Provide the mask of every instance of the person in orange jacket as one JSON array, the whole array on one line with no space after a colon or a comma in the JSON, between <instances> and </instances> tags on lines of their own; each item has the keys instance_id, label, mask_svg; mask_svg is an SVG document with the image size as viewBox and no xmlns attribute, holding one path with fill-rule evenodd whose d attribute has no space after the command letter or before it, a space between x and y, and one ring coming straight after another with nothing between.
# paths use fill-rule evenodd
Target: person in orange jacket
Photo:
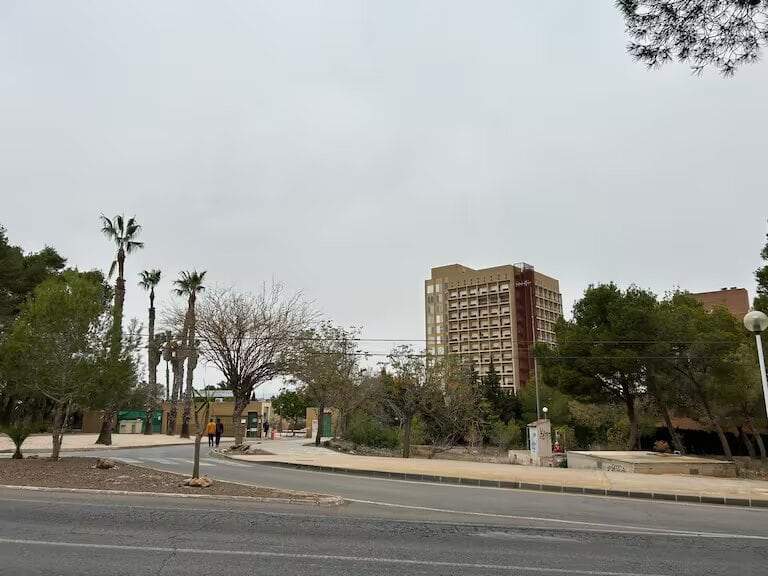
<instances>
[{"instance_id":1,"label":"person in orange jacket","mask_svg":"<svg viewBox=\"0 0 768 576\"><path fill-rule=\"evenodd\" d=\"M208 423L206 429L208 436L209 447L214 447L214 439L216 432L216 425L211 417Z\"/></svg>"}]
</instances>

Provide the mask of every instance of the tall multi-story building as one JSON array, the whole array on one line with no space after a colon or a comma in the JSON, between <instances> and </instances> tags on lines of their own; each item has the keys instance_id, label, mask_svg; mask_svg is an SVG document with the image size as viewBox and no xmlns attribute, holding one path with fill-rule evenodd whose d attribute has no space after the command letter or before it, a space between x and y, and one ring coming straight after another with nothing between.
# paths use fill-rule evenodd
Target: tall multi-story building
<instances>
[{"instance_id":1,"label":"tall multi-story building","mask_svg":"<svg viewBox=\"0 0 768 576\"><path fill-rule=\"evenodd\" d=\"M424 282L427 352L434 356L456 355L462 362L471 363L482 376L492 366L500 375L504 388L522 389L534 378L533 347L537 342L554 342L556 321L562 316L562 302L558 280L535 271L532 265L521 263L477 270L457 264L432 268L431 278Z\"/></svg>"}]
</instances>

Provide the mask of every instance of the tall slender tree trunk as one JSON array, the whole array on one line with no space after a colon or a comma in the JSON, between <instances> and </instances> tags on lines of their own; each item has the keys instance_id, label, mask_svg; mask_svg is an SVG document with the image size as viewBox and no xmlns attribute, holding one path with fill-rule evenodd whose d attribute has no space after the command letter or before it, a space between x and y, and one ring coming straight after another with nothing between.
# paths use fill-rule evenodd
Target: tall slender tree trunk
<instances>
[{"instance_id":1,"label":"tall slender tree trunk","mask_svg":"<svg viewBox=\"0 0 768 576\"><path fill-rule=\"evenodd\" d=\"M630 394L626 394L625 399L630 428L629 435L627 442L627 450L636 450L638 447L639 436L637 416L635 406L635 400L634 396Z\"/></svg>"},{"instance_id":2,"label":"tall slender tree trunk","mask_svg":"<svg viewBox=\"0 0 768 576\"><path fill-rule=\"evenodd\" d=\"M747 450L748 455L750 459L756 459L756 454L754 448L751 441L749 437L746 433L743 425L737 427L740 439Z\"/></svg>"},{"instance_id":3,"label":"tall slender tree trunk","mask_svg":"<svg viewBox=\"0 0 768 576\"><path fill-rule=\"evenodd\" d=\"M761 460L765 461L767 458L765 445L760 434L755 427L751 419L748 418L746 422L749 427L751 433L754 438L757 445Z\"/></svg>"},{"instance_id":4,"label":"tall slender tree trunk","mask_svg":"<svg viewBox=\"0 0 768 576\"><path fill-rule=\"evenodd\" d=\"M712 418L712 422L714 427L722 446L724 454L728 460L732 460L733 458L732 452L726 436L719 422L713 419Z\"/></svg>"},{"instance_id":5,"label":"tall slender tree trunk","mask_svg":"<svg viewBox=\"0 0 768 576\"><path fill-rule=\"evenodd\" d=\"M233 427L235 434L235 445L242 445L244 438L244 426L241 422L243 412L249 403L249 394L241 395L243 394L238 394L234 400L233 413Z\"/></svg>"},{"instance_id":6,"label":"tall slender tree trunk","mask_svg":"<svg viewBox=\"0 0 768 576\"><path fill-rule=\"evenodd\" d=\"M727 459L732 460L733 458L732 452L726 436L720 424L719 420L715 417L710 404L705 393L704 392L700 383L695 380L691 380L697 393L702 406L707 417L717 434L722 446L723 452Z\"/></svg>"},{"instance_id":7,"label":"tall slender tree trunk","mask_svg":"<svg viewBox=\"0 0 768 576\"><path fill-rule=\"evenodd\" d=\"M403 437L402 456L404 458L410 458L410 444L413 414L407 414L404 419Z\"/></svg>"},{"instance_id":8,"label":"tall slender tree trunk","mask_svg":"<svg viewBox=\"0 0 768 576\"><path fill-rule=\"evenodd\" d=\"M207 397L204 409L204 414L202 420L199 417L198 410L195 410L195 417L196 431L194 449L194 454L192 478L199 478L200 474L200 461L201 441L205 431L206 424L209 418L210 406L208 403Z\"/></svg>"},{"instance_id":9,"label":"tall slender tree trunk","mask_svg":"<svg viewBox=\"0 0 768 576\"><path fill-rule=\"evenodd\" d=\"M115 301L113 313L114 320L113 331L112 353L117 357L120 351L122 343L122 324L125 296L125 287L124 270L125 254L124 250L120 248L117 255L118 269L118 276L116 280L115 291Z\"/></svg>"},{"instance_id":10,"label":"tall slender tree trunk","mask_svg":"<svg viewBox=\"0 0 768 576\"><path fill-rule=\"evenodd\" d=\"M57 403L54 413L54 417L52 429L52 447L51 460L58 461L63 440L63 436L70 411L71 403L67 401Z\"/></svg>"},{"instance_id":11,"label":"tall slender tree trunk","mask_svg":"<svg viewBox=\"0 0 768 576\"><path fill-rule=\"evenodd\" d=\"M673 448L681 454L685 454L685 449L681 439L674 427L669 411L666 406L660 403L660 406L666 426L672 442Z\"/></svg>"},{"instance_id":12,"label":"tall slender tree trunk","mask_svg":"<svg viewBox=\"0 0 768 576\"><path fill-rule=\"evenodd\" d=\"M171 362L173 373L173 386L170 403L171 403L168 420L167 435L175 435L177 419L178 404L184 380L184 355L179 347L173 353Z\"/></svg>"},{"instance_id":13,"label":"tall slender tree trunk","mask_svg":"<svg viewBox=\"0 0 768 576\"><path fill-rule=\"evenodd\" d=\"M150 293L149 323L148 328L149 332L148 361L148 368L149 372L148 379L148 395L146 407L146 422L144 434L149 435L153 434L153 428L154 410L158 395L157 384L157 367L160 361L159 344L156 339L155 334L155 320L154 293L153 289Z\"/></svg>"},{"instance_id":14,"label":"tall slender tree trunk","mask_svg":"<svg viewBox=\"0 0 768 576\"><path fill-rule=\"evenodd\" d=\"M186 347L187 362L186 383L184 401L184 407L181 437L185 438L189 438L189 424L191 417L193 398L193 377L197 362L197 355L195 337L196 339L195 305L196 297L194 292L189 296L187 318Z\"/></svg>"},{"instance_id":15,"label":"tall slender tree trunk","mask_svg":"<svg viewBox=\"0 0 768 576\"><path fill-rule=\"evenodd\" d=\"M125 285L124 272L125 252L123 248L120 248L117 255L118 269L118 276L116 281L115 296L115 302L113 314L112 343L110 353L112 360L117 360L120 356L122 349L122 324L125 295ZM110 403L104 407L100 431L99 435L95 443L99 445L112 445L111 438L117 407Z\"/></svg>"},{"instance_id":16,"label":"tall slender tree trunk","mask_svg":"<svg viewBox=\"0 0 768 576\"><path fill-rule=\"evenodd\" d=\"M181 437L186 438L190 438L189 427L193 405L193 373L196 367L197 361L197 350L193 347L188 351L186 374L187 381L184 399L183 420L182 424Z\"/></svg>"},{"instance_id":17,"label":"tall slender tree trunk","mask_svg":"<svg viewBox=\"0 0 768 576\"><path fill-rule=\"evenodd\" d=\"M317 415L318 427L315 439L315 446L320 446L322 437L323 426L323 422L325 406L321 405L317 407Z\"/></svg>"},{"instance_id":18,"label":"tall slender tree trunk","mask_svg":"<svg viewBox=\"0 0 768 576\"><path fill-rule=\"evenodd\" d=\"M183 401L182 410L182 424L180 432L180 438L190 438L190 432L191 406L191 396L189 392L185 392Z\"/></svg>"}]
</instances>

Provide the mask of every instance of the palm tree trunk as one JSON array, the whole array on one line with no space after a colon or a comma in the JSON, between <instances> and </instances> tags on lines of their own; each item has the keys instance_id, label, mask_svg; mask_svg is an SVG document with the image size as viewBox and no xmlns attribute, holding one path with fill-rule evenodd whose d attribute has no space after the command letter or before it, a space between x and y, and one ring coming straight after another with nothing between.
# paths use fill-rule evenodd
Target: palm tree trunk
<instances>
[{"instance_id":1,"label":"palm tree trunk","mask_svg":"<svg viewBox=\"0 0 768 576\"><path fill-rule=\"evenodd\" d=\"M115 301L113 313L114 320L113 329L113 348L112 352L115 357L118 357L122 342L122 324L125 296L125 281L124 274L125 252L123 248L119 248L117 256L118 268L118 275L116 280L115 293Z\"/></svg>"},{"instance_id":2,"label":"palm tree trunk","mask_svg":"<svg viewBox=\"0 0 768 576\"><path fill-rule=\"evenodd\" d=\"M175 433L177 419L178 403L180 396L184 378L184 355L179 348L175 353L171 361L173 373L173 387L171 395L171 406L169 411L168 424L166 433L173 436Z\"/></svg>"},{"instance_id":3,"label":"palm tree trunk","mask_svg":"<svg viewBox=\"0 0 768 576\"><path fill-rule=\"evenodd\" d=\"M182 415L182 425L180 433L180 438L190 438L190 425L192 405L192 394L187 390L184 394L183 410Z\"/></svg>"},{"instance_id":4,"label":"palm tree trunk","mask_svg":"<svg viewBox=\"0 0 768 576\"><path fill-rule=\"evenodd\" d=\"M191 418L191 414L193 406L193 373L197 363L197 352L193 347L189 352L187 363L187 370L186 374L187 378L187 384L184 398L183 419L180 437L189 438L189 423Z\"/></svg>"},{"instance_id":5,"label":"palm tree trunk","mask_svg":"<svg viewBox=\"0 0 768 576\"><path fill-rule=\"evenodd\" d=\"M188 326L186 346L187 354L187 365L184 408L181 437L185 438L189 438L189 422L191 417L193 394L193 377L197 362L196 339L195 299L196 299L194 292L189 296L187 317L188 319Z\"/></svg>"},{"instance_id":6,"label":"palm tree trunk","mask_svg":"<svg viewBox=\"0 0 768 576\"><path fill-rule=\"evenodd\" d=\"M155 338L154 327L155 329L155 310L153 305L154 295L151 290L150 295L149 322L148 327L149 332L148 343L148 368L149 372L148 377L148 395L146 407L146 423L144 431L145 436L153 434L153 422L154 412L157 396L157 369L160 359L158 343Z\"/></svg>"},{"instance_id":7,"label":"palm tree trunk","mask_svg":"<svg viewBox=\"0 0 768 576\"><path fill-rule=\"evenodd\" d=\"M117 256L118 268L118 276L116 281L115 296L115 302L113 316L111 357L115 360L120 356L122 345L122 324L125 295L125 285L124 272L125 252L123 248L119 248ZM109 405L104 407L104 411L102 417L100 433L95 443L101 445L112 445L111 436L114 423L114 418L116 414L116 406Z\"/></svg>"}]
</instances>

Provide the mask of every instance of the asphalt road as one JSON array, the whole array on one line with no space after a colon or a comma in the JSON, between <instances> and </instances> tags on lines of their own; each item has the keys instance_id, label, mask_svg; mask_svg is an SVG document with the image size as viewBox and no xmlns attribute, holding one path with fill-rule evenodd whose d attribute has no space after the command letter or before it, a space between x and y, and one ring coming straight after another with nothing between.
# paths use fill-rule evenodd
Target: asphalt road
<instances>
[{"instance_id":1,"label":"asphalt road","mask_svg":"<svg viewBox=\"0 0 768 576\"><path fill-rule=\"evenodd\" d=\"M768 510L713 506L573 495L389 480L289 469L265 465L228 461L206 455L201 459L203 472L216 479L337 495L352 501L351 509L367 504L368 509L388 513L393 512L404 518L463 519L468 521L499 522L513 521L522 526L563 527L590 529L655 530L678 531L695 533L704 532L728 536L768 536ZM190 474L193 446L164 447L81 453L92 456L99 454L164 470Z\"/></svg>"},{"instance_id":2,"label":"asphalt road","mask_svg":"<svg viewBox=\"0 0 768 576\"><path fill-rule=\"evenodd\" d=\"M496 518L492 524L473 518L440 521L426 513L421 520L404 521L398 511L364 504L333 508L155 497L103 496L0 490L0 574L101 576L105 574L139 576L242 574L277 574L284 576L315 574L352 575L416 574L469 576L487 574L603 576L694 575L764 575L768 554L768 541L757 538L716 537L655 531L562 527L525 527L517 520Z\"/></svg>"},{"instance_id":3,"label":"asphalt road","mask_svg":"<svg viewBox=\"0 0 768 576\"><path fill-rule=\"evenodd\" d=\"M484 574L620 576L655 575L766 575L768 569L768 511L717 506L689 505L363 478L225 461L203 456L203 470L216 479L335 494L349 499L349 505L333 508L161 497L104 496L0 490L0 575L54 574L82 576L112 574L141 575L292 574L458 574L465 576ZM191 446L105 451L111 458L189 474Z\"/></svg>"}]
</instances>

